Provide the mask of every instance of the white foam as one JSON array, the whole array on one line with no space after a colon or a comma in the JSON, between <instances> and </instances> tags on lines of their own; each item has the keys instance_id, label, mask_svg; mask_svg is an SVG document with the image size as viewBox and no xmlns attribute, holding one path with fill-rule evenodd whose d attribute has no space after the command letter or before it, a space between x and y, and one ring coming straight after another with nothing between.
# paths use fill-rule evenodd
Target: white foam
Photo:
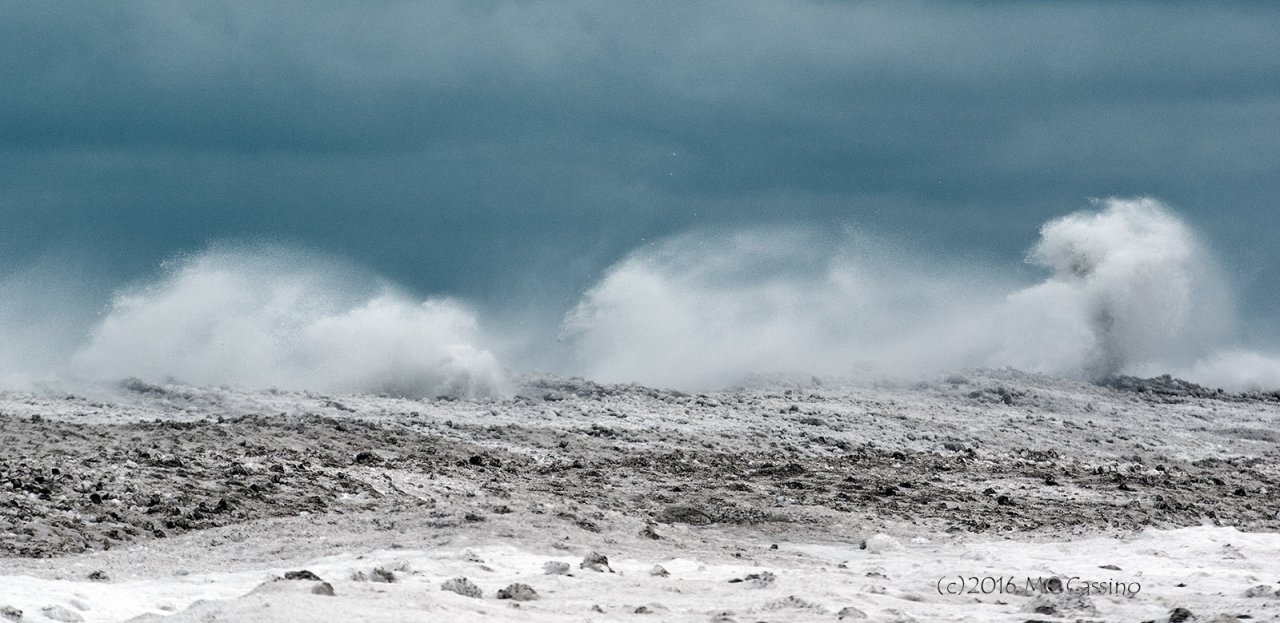
<instances>
[{"instance_id":1,"label":"white foam","mask_svg":"<svg viewBox=\"0 0 1280 623\"><path fill-rule=\"evenodd\" d=\"M76 374L96 378L138 377L155 381L173 378L191 384L232 384L252 388L284 388L386 392L410 395L448 394L470 396L495 393L503 387L503 375L495 357L482 347L477 318L464 304L446 299L415 300L387 284L374 282L314 256L276 249L218 249L175 263L159 280L118 295L105 318L92 331L89 342L74 355L72 369Z\"/></svg>"},{"instance_id":2,"label":"white foam","mask_svg":"<svg viewBox=\"0 0 1280 623\"><path fill-rule=\"evenodd\" d=\"M1038 284L1019 286L998 267L964 264L857 235L836 237L805 229L766 228L682 235L636 251L610 269L566 317L563 334L573 343L584 373L593 378L687 387L731 384L756 374L849 376L860 373L919 376L964 367L1010 367L1082 378L1099 378L1119 373L1183 371L1237 390L1251 382L1280 384L1279 359L1255 353L1224 355L1234 323L1230 292L1213 258L1186 223L1153 198L1101 201L1098 208L1047 222L1027 260L1051 272Z\"/></svg>"}]
</instances>

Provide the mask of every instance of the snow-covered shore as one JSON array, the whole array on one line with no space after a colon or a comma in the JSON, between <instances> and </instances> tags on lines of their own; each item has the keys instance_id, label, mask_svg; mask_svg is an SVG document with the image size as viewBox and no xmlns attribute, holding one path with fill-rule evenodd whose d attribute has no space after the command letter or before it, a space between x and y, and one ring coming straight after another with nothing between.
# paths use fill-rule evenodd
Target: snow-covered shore
<instances>
[{"instance_id":1,"label":"snow-covered shore","mask_svg":"<svg viewBox=\"0 0 1280 623\"><path fill-rule=\"evenodd\" d=\"M505 399L462 401L130 384L77 392L0 393L0 522L0 605L23 611L21 620L121 621L140 616L179 621L613 620L640 617L674 621L945 620L1167 621L1189 611L1198 621L1273 620L1280 615L1280 504L1276 500L1280 404L1269 397L1220 394L1164 382L1103 387L1005 371L983 371L916 384L774 383L752 389L696 394L559 379L527 379L519 395ZM480 600L440 589L444 581L464 576L483 592ZM317 581L272 579L304 568L328 583L333 596L311 593ZM496 597L512 584L528 584L540 598L524 602ZM592 552L607 556L612 573L579 567ZM568 574L547 574L551 561L568 564Z\"/></svg>"}]
</instances>

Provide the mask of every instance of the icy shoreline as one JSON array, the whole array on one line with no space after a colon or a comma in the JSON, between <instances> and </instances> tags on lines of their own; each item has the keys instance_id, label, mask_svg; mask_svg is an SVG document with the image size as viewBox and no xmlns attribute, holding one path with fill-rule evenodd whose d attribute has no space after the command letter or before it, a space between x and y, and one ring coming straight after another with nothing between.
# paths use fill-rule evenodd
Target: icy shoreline
<instances>
[{"instance_id":1,"label":"icy shoreline","mask_svg":"<svg viewBox=\"0 0 1280 623\"><path fill-rule=\"evenodd\" d=\"M31 614L23 620L42 620L41 608L58 605L76 611L85 621L158 620L180 621L241 620L267 621L528 620L567 621L612 620L648 612L670 621L799 621L867 618L874 621L1008 621L1081 619L1108 621L1167 620L1174 608L1185 608L1202 620L1235 620L1240 614L1263 620L1280 612L1280 535L1243 533L1231 528L1201 527L1172 530L1150 530L1124 538L1094 538L1036 543L938 535L901 541L881 534L866 550L851 542L800 542L729 539L714 528L672 532L662 544L576 542L556 548L522 547L528 535L514 534L498 539L459 538L430 549L355 550L300 561L278 553L278 559L226 572L221 564L244 565L222 559L198 535L123 562L106 553L69 559L56 568L28 569L2 576L5 603ZM334 597L310 593L311 583L272 582L291 569L307 569L332 586ZM497 599L498 589L521 582L537 590L538 600L522 602ZM442 590L442 582L464 576L484 591L478 600ZM609 547L609 573L580 568L584 553ZM298 537L278 530L252 538L266 554L272 542L286 547ZM360 581L375 569L391 570L394 583ZM547 574L547 562L566 563L568 575ZM92 570L108 577L104 582L86 579ZM312 539L325 530L312 523ZM653 575L657 564L670 575Z\"/></svg>"},{"instance_id":2,"label":"icy shoreline","mask_svg":"<svg viewBox=\"0 0 1280 623\"><path fill-rule=\"evenodd\" d=\"M1174 608L1186 608L1200 620L1280 616L1280 508L1277 504L1280 404L1263 396L1105 387L1005 371L986 371L908 385L785 384L701 394L562 379L532 379L511 399L463 401L131 384L92 395L0 393L0 549L0 604L24 610L24 622L75 615L89 621L117 621L149 613L183 620L606 620L633 617L641 607L665 620L803 621L865 615L874 621L1168 620ZM332 586L333 598L271 578L303 568ZM442 582L465 576L485 593L482 601L439 590ZM497 591L519 582L533 587L540 600L496 600ZM604 553L617 573L592 573L577 566L591 552ZM352 580L381 566L397 570L395 584ZM573 577L543 573L550 561L569 563ZM1064 595L1037 589L1050 576L1063 582ZM671 576L649 576L655 564Z\"/></svg>"}]
</instances>

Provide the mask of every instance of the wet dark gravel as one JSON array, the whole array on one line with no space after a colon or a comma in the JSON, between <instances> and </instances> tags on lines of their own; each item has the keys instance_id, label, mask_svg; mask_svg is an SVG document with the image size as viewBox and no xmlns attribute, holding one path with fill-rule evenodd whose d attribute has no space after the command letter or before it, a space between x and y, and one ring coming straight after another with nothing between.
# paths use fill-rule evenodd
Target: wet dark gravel
<instances>
[{"instance_id":1,"label":"wet dark gravel","mask_svg":"<svg viewBox=\"0 0 1280 623\"><path fill-rule=\"evenodd\" d=\"M483 526L491 515L537 514L588 532L607 532L628 521L641 520L655 539L666 524L717 525L805 524L817 527L843 521L912 522L947 531L1064 535L1215 524L1260 531L1280 531L1276 454L1280 439L1257 427L1223 427L1205 421L1205 432L1272 449L1260 456L1222 456L1180 462L1159 451L1085 455L1049 444L975 450L972 442L946 441L925 452L917 446L857 443L834 415L815 416L786 410L770 442L753 444L711 431L635 428L643 413L631 412L628 427L617 426L616 397L629 392L706 409L728 409L711 397L567 383L536 388L541 399L516 399L517 408L534 410L575 401L585 410L600 409L597 423L552 427L533 423L460 424L432 414L430 401L406 418L369 417L348 406L338 415L268 415L107 423L0 413L0 556L49 557L103 549L270 517L375 511L425 513L444 526ZM989 391L993 405L1029 400L1025 391ZM404 481L450 483L413 492L394 483ZM892 418L892 407L876 407L879 417ZM472 491L502 492L479 501Z\"/></svg>"}]
</instances>

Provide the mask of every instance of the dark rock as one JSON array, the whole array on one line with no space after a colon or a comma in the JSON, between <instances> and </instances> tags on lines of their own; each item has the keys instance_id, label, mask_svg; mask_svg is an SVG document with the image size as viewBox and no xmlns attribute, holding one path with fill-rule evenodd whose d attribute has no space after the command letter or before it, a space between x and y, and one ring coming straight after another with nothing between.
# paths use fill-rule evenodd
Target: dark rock
<instances>
[{"instance_id":1,"label":"dark rock","mask_svg":"<svg viewBox=\"0 0 1280 623\"><path fill-rule=\"evenodd\" d=\"M514 583L498 591L497 596L498 599L508 599L516 601L530 601L539 599L538 595L532 587L523 583Z\"/></svg>"},{"instance_id":2,"label":"dark rock","mask_svg":"<svg viewBox=\"0 0 1280 623\"><path fill-rule=\"evenodd\" d=\"M580 565L580 568L587 569L599 572L607 572L612 573L614 572L609 565L607 557L597 552L592 552L586 556Z\"/></svg>"},{"instance_id":3,"label":"dark rock","mask_svg":"<svg viewBox=\"0 0 1280 623\"><path fill-rule=\"evenodd\" d=\"M699 509L691 506L683 505L676 505L665 508L656 518L658 522L671 524L680 523L695 525L707 525L713 523L711 516Z\"/></svg>"},{"instance_id":4,"label":"dark rock","mask_svg":"<svg viewBox=\"0 0 1280 623\"><path fill-rule=\"evenodd\" d=\"M109 581L109 576L101 570L96 570L88 574L87 578L92 581L102 582Z\"/></svg>"},{"instance_id":5,"label":"dark rock","mask_svg":"<svg viewBox=\"0 0 1280 623\"><path fill-rule=\"evenodd\" d=\"M661 539L661 536L656 532L651 524L646 524L638 533L639 537L655 540Z\"/></svg>"},{"instance_id":6,"label":"dark rock","mask_svg":"<svg viewBox=\"0 0 1280 623\"><path fill-rule=\"evenodd\" d=\"M384 460L372 451L361 451L354 456L354 464L361 465L376 465L382 463Z\"/></svg>"},{"instance_id":7,"label":"dark rock","mask_svg":"<svg viewBox=\"0 0 1280 623\"><path fill-rule=\"evenodd\" d=\"M478 599L482 597L482 590L465 577L459 577L444 582L441 586L441 590L453 592L465 596Z\"/></svg>"},{"instance_id":8,"label":"dark rock","mask_svg":"<svg viewBox=\"0 0 1280 623\"><path fill-rule=\"evenodd\" d=\"M557 561L549 561L543 564L543 572L548 575L568 575L571 568L568 563Z\"/></svg>"},{"instance_id":9,"label":"dark rock","mask_svg":"<svg viewBox=\"0 0 1280 623\"><path fill-rule=\"evenodd\" d=\"M1179 607L1170 612L1169 623L1183 623L1194 617L1191 611L1183 607Z\"/></svg>"},{"instance_id":10,"label":"dark rock","mask_svg":"<svg viewBox=\"0 0 1280 623\"><path fill-rule=\"evenodd\" d=\"M284 580L298 580L323 581L318 576L308 570L299 570L297 571L289 571L284 574Z\"/></svg>"},{"instance_id":11,"label":"dark rock","mask_svg":"<svg viewBox=\"0 0 1280 623\"><path fill-rule=\"evenodd\" d=\"M398 580L393 572L382 567L378 567L373 570L370 575L370 581L382 583L394 583Z\"/></svg>"},{"instance_id":12,"label":"dark rock","mask_svg":"<svg viewBox=\"0 0 1280 623\"><path fill-rule=\"evenodd\" d=\"M10 621L21 621L23 615L23 611L8 605L0 607L0 617L1 617Z\"/></svg>"},{"instance_id":13,"label":"dark rock","mask_svg":"<svg viewBox=\"0 0 1280 623\"><path fill-rule=\"evenodd\" d=\"M735 578L728 581L730 583L742 583L746 582L761 588L772 585L776 579L776 575L768 571L750 574L742 578Z\"/></svg>"},{"instance_id":14,"label":"dark rock","mask_svg":"<svg viewBox=\"0 0 1280 623\"><path fill-rule=\"evenodd\" d=\"M1116 565L1110 564L1102 565L1098 568L1116 571L1120 571L1122 569Z\"/></svg>"},{"instance_id":15,"label":"dark rock","mask_svg":"<svg viewBox=\"0 0 1280 623\"><path fill-rule=\"evenodd\" d=\"M866 619L867 615L862 611L856 608L851 606L842 608L837 614L838 620L851 619Z\"/></svg>"},{"instance_id":16,"label":"dark rock","mask_svg":"<svg viewBox=\"0 0 1280 623\"><path fill-rule=\"evenodd\" d=\"M649 573L651 576L660 577L668 577L670 574L665 568L660 565L655 564Z\"/></svg>"}]
</instances>

